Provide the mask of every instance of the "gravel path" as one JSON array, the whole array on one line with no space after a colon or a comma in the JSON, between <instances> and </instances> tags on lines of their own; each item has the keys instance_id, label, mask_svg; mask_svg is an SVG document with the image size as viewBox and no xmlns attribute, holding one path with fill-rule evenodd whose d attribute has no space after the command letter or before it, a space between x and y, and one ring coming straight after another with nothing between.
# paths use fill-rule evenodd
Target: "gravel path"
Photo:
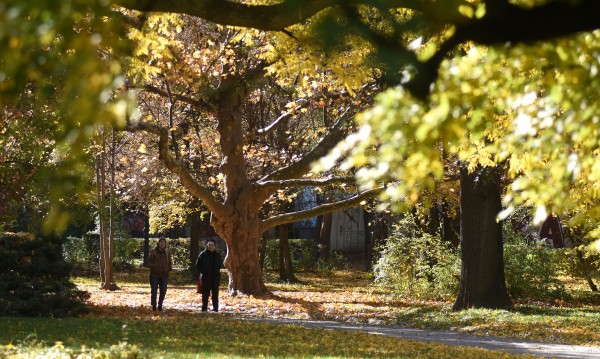
<instances>
[{"instance_id":1,"label":"gravel path","mask_svg":"<svg viewBox=\"0 0 600 359\"><path fill-rule=\"evenodd\" d=\"M455 332L417 329L379 325L346 323L342 322L309 320L253 318L242 318L246 320L288 325L296 325L312 329L344 330L365 332L370 334L383 335L402 339L420 341L430 341L448 345L484 348L490 350L499 350L517 354L527 354L550 358L576 358L581 359L600 358L600 347L595 347L537 342L501 337L473 335Z\"/></svg>"}]
</instances>

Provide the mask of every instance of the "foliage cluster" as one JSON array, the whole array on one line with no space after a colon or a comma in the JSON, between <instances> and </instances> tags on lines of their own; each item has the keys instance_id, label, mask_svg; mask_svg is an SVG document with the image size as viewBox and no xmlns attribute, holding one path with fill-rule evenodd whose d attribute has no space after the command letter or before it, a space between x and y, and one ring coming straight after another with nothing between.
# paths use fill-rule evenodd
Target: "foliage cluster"
<instances>
[{"instance_id":1,"label":"foliage cluster","mask_svg":"<svg viewBox=\"0 0 600 359\"><path fill-rule=\"evenodd\" d=\"M0 315L21 316L44 316L61 317L86 311L83 302L89 295L85 292L78 290L74 284L70 282L69 278L71 267L63 260L61 248L61 239L54 237L35 237L24 234L15 234L5 233L0 236L0 271L2 278L0 285Z\"/></svg>"},{"instance_id":2,"label":"foliage cluster","mask_svg":"<svg viewBox=\"0 0 600 359\"><path fill-rule=\"evenodd\" d=\"M441 241L440 237L424 233L415 222L412 215L408 215L398 221L394 227L391 235L379 249L380 253L379 259L373 268L376 283L388 288L398 294L420 297L441 299L456 295L458 290L460 271L460 259L457 251L449 243Z\"/></svg>"},{"instance_id":3,"label":"foliage cluster","mask_svg":"<svg viewBox=\"0 0 600 359\"><path fill-rule=\"evenodd\" d=\"M90 142L99 123L119 124L125 117L129 101L120 90L124 83L119 63L113 57L124 49L117 35L120 31L110 16L111 6L108 0L66 0L59 3L42 3L35 1L8 0L0 4L0 44L4 50L0 55L0 104L3 113L0 125L0 147L11 149L4 155L0 155L2 184L18 190L13 193L23 194L27 189L24 182L33 178L46 185L30 196L31 204L43 207L45 230L63 232L74 210L64 206L74 194L80 194L87 190L87 183Z\"/></svg>"},{"instance_id":4,"label":"foliage cluster","mask_svg":"<svg viewBox=\"0 0 600 359\"><path fill-rule=\"evenodd\" d=\"M456 295L458 290L460 271L460 259L458 251L442 241L439 236L433 236L422 231L415 223L411 215L407 215L397 223L391 235L380 249L381 257L374 267L376 283L400 295L434 299L447 299ZM559 298L564 299L569 297L561 278L566 275L582 279L582 273L576 269L573 250L569 249L551 249L538 240L528 242L522 233L515 232L507 221L503 227L503 235L506 241L504 248L505 276L509 293L515 298Z\"/></svg>"},{"instance_id":5,"label":"foliage cluster","mask_svg":"<svg viewBox=\"0 0 600 359\"><path fill-rule=\"evenodd\" d=\"M141 350L135 345L131 345L125 342L120 342L111 346L107 349L91 348L83 345L79 348L74 348L66 347L62 342L58 341L52 346L48 346L43 342L32 337L20 342L16 345L10 344L4 345L0 345L0 356L11 358L46 358L50 359L75 358L102 359L138 359L149 358L149 355Z\"/></svg>"},{"instance_id":6,"label":"foliage cluster","mask_svg":"<svg viewBox=\"0 0 600 359\"><path fill-rule=\"evenodd\" d=\"M569 259L571 258L569 250L548 248L547 244L536 238L528 242L523 234L515 231L508 221L503 224L505 274L507 287L512 296L521 298L528 297L541 297L562 298L568 296L560 277L569 272L571 267Z\"/></svg>"},{"instance_id":7,"label":"foliage cluster","mask_svg":"<svg viewBox=\"0 0 600 359\"><path fill-rule=\"evenodd\" d=\"M473 170L478 167L504 166L512 184L506 187L504 217L518 205L526 205L535 213L534 220L540 224L548 214L572 214L571 225L584 225L593 236L587 240L598 239L597 232L592 232L597 226L599 184L597 107L598 87L598 44L600 32L594 31L528 46L515 46L508 49L481 46L468 43L461 45L455 57L441 63L438 80L424 103L403 87L391 88L377 96L375 107L358 115L361 131L348 139L324 163L336 163L347 150L352 154L346 168L358 168L357 177L363 188L375 187L381 181L395 182L382 195L382 199L391 199L391 205L403 209L409 208L448 174L445 159L457 157Z\"/></svg>"}]
</instances>

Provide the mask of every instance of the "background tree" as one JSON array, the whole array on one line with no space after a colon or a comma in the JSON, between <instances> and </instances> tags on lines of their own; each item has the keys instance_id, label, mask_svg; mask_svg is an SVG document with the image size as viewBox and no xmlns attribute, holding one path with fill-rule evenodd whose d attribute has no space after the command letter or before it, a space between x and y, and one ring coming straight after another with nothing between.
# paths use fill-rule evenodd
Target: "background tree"
<instances>
[{"instance_id":1,"label":"background tree","mask_svg":"<svg viewBox=\"0 0 600 359\"><path fill-rule=\"evenodd\" d=\"M27 1L5 1L0 10L0 42L5 50L0 55L0 110L1 141L8 145L15 145L14 139L7 129L20 127L24 135L30 130L34 133L44 127L41 141L36 145L37 137L21 137L21 146L34 146L29 149L19 148L28 152L36 146L45 146L52 171L35 171L49 186L47 207L37 213L35 218L40 218L45 231L64 232L70 220L76 218L75 212L65 200L88 192L90 182L86 173L87 157L86 149L98 122L116 123L125 119L126 99L113 97L115 89L123 83L118 63L109 59L107 55L111 51L114 55L123 49L110 34L119 33L110 17L110 4L103 1L80 2L67 0L58 4L44 4ZM4 162L1 169L10 172L13 165ZM32 160L40 158L38 154L31 152ZM32 173L28 168L22 174Z\"/></svg>"}]
</instances>

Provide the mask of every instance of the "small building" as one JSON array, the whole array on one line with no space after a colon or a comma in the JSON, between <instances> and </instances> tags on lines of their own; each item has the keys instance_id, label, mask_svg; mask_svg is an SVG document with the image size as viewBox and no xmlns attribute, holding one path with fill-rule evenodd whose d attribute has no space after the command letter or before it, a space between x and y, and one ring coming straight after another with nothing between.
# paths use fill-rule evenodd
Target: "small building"
<instances>
[{"instance_id":1,"label":"small building","mask_svg":"<svg viewBox=\"0 0 600 359\"><path fill-rule=\"evenodd\" d=\"M330 242L331 250L355 253L360 253L365 251L365 229L364 210L359 207L339 211L332 213L332 225Z\"/></svg>"}]
</instances>

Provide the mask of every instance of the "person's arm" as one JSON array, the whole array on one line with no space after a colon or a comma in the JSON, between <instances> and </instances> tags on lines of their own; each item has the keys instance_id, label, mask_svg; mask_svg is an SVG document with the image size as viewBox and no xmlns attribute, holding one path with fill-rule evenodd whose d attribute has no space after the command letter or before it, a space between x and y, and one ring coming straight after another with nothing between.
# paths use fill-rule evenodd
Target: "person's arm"
<instances>
[{"instance_id":1,"label":"person's arm","mask_svg":"<svg viewBox=\"0 0 600 359\"><path fill-rule=\"evenodd\" d=\"M197 259L196 264L196 268L199 274L202 274L202 254L200 254Z\"/></svg>"},{"instance_id":2,"label":"person's arm","mask_svg":"<svg viewBox=\"0 0 600 359\"><path fill-rule=\"evenodd\" d=\"M150 268L150 269L154 268L155 264L155 252L153 251L151 251L147 258L146 263L146 267Z\"/></svg>"}]
</instances>

